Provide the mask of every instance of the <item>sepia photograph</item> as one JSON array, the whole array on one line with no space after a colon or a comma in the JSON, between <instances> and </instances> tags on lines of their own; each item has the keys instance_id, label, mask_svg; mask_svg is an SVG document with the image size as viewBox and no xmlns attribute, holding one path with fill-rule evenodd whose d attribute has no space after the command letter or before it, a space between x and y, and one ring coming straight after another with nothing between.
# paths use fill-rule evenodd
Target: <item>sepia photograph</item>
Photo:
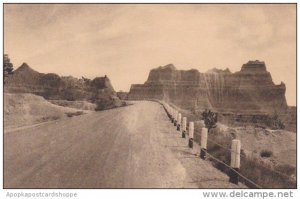
<instances>
[{"instance_id":1,"label":"sepia photograph","mask_svg":"<svg viewBox=\"0 0 300 199\"><path fill-rule=\"evenodd\" d=\"M83 3L4 3L3 9L3 189L8 191L12 189L209 189L213 190L284 189L281 193L275 193L277 198L291 197L289 190L297 190L297 3Z\"/></svg>"}]
</instances>

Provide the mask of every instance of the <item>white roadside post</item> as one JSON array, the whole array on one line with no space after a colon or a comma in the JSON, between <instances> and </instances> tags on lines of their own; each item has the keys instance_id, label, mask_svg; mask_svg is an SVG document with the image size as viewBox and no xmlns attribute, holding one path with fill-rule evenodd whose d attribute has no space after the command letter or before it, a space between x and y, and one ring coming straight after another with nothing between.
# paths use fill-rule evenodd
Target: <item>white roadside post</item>
<instances>
[{"instance_id":1,"label":"white roadside post","mask_svg":"<svg viewBox=\"0 0 300 199\"><path fill-rule=\"evenodd\" d=\"M182 126L182 138L185 138L186 130L187 118L185 117L183 117Z\"/></svg>"},{"instance_id":2,"label":"white roadside post","mask_svg":"<svg viewBox=\"0 0 300 199\"><path fill-rule=\"evenodd\" d=\"M177 126L178 115L178 111L176 109L175 113L175 117L174 115L175 121L174 122L174 126Z\"/></svg>"},{"instance_id":3,"label":"white roadside post","mask_svg":"<svg viewBox=\"0 0 300 199\"><path fill-rule=\"evenodd\" d=\"M189 122L189 143L188 144L190 148L193 148L193 143L194 129L194 122Z\"/></svg>"},{"instance_id":4,"label":"white roadside post","mask_svg":"<svg viewBox=\"0 0 300 199\"><path fill-rule=\"evenodd\" d=\"M174 123L174 110L171 106L171 122Z\"/></svg>"},{"instance_id":5,"label":"white roadside post","mask_svg":"<svg viewBox=\"0 0 300 199\"><path fill-rule=\"evenodd\" d=\"M231 152L231 169L229 175L230 177L229 182L236 184L238 184L239 180L239 176L237 172L239 171L240 165L240 156L241 144L240 140L236 139L234 139L233 141L232 139Z\"/></svg>"},{"instance_id":6,"label":"white roadside post","mask_svg":"<svg viewBox=\"0 0 300 199\"><path fill-rule=\"evenodd\" d=\"M200 148L201 146L200 153L200 158L204 160L205 160L206 156L207 148L207 143L208 129L203 127L201 133L201 142L200 146L201 144Z\"/></svg>"},{"instance_id":7,"label":"white roadside post","mask_svg":"<svg viewBox=\"0 0 300 199\"><path fill-rule=\"evenodd\" d=\"M178 114L177 123L177 131L180 131L181 125L181 121L182 123L181 119L182 117L181 113Z\"/></svg>"},{"instance_id":8,"label":"white roadside post","mask_svg":"<svg viewBox=\"0 0 300 199\"><path fill-rule=\"evenodd\" d=\"M205 127L205 123L204 120L200 120L200 128L201 128Z\"/></svg>"}]
</instances>

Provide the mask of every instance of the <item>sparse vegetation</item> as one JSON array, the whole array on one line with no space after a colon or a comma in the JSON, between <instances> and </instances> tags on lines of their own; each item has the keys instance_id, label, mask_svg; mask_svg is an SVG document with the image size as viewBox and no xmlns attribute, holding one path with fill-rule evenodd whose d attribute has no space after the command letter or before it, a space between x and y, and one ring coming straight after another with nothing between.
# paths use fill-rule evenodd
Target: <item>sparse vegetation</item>
<instances>
[{"instance_id":1,"label":"sparse vegetation","mask_svg":"<svg viewBox=\"0 0 300 199\"><path fill-rule=\"evenodd\" d=\"M96 105L95 111L100 111L109 109L118 107L125 106L126 104L126 103L118 98L119 97L113 96L109 96L111 97L105 97L107 98L101 97L95 101Z\"/></svg>"},{"instance_id":2,"label":"sparse vegetation","mask_svg":"<svg viewBox=\"0 0 300 199\"><path fill-rule=\"evenodd\" d=\"M52 121L60 119L60 116L46 116L44 117L40 118L42 119L36 120L39 122L43 122Z\"/></svg>"},{"instance_id":3,"label":"sparse vegetation","mask_svg":"<svg viewBox=\"0 0 300 199\"><path fill-rule=\"evenodd\" d=\"M293 166L286 164L282 164L284 165L278 165L276 168L277 171L284 173L288 175L295 175L296 171L296 168Z\"/></svg>"},{"instance_id":4,"label":"sparse vegetation","mask_svg":"<svg viewBox=\"0 0 300 199\"><path fill-rule=\"evenodd\" d=\"M295 175L295 167L284 165L272 166L258 158L248 157L245 154L243 150L241 150L241 162L240 173L257 184L265 188L296 188L296 181L289 176ZM209 134L209 139L223 146L223 148L216 144L208 141L208 153L222 161L228 165L230 165L230 151L224 148L230 149L232 137L230 136L226 136L213 134ZM230 169L223 164L216 161L212 158L208 160L212 161L214 166L218 169L227 174L228 174ZM240 181L246 185L251 188L257 188L252 184L245 180L240 177ZM261 155L266 157L268 156L272 156L272 151L267 150L263 150Z\"/></svg>"},{"instance_id":5,"label":"sparse vegetation","mask_svg":"<svg viewBox=\"0 0 300 199\"><path fill-rule=\"evenodd\" d=\"M13 64L11 63L9 58L7 54L4 54L3 61L3 68L4 80L4 84L5 82L6 77L8 77L8 75L13 74L13 69L14 71L13 66Z\"/></svg>"},{"instance_id":6,"label":"sparse vegetation","mask_svg":"<svg viewBox=\"0 0 300 199\"><path fill-rule=\"evenodd\" d=\"M273 152L269 150L263 150L260 152L260 156L264 158L265 156L267 158L272 156L273 154Z\"/></svg>"},{"instance_id":7,"label":"sparse vegetation","mask_svg":"<svg viewBox=\"0 0 300 199\"><path fill-rule=\"evenodd\" d=\"M202 114L202 119L204 120L206 128L207 128L209 133L210 129L215 128L216 126L216 125L218 118L218 114L213 112L210 110L205 110Z\"/></svg>"},{"instance_id":8,"label":"sparse vegetation","mask_svg":"<svg viewBox=\"0 0 300 199\"><path fill-rule=\"evenodd\" d=\"M276 167L272 168L269 164L265 163L257 158L250 158L242 156L241 159L241 165L240 172L244 175L249 179L256 183L264 188L296 188L296 181L294 181L286 171L276 172L274 171L278 171L278 167ZM242 179L241 178L241 182L242 182L251 188L256 188L254 185Z\"/></svg>"},{"instance_id":9,"label":"sparse vegetation","mask_svg":"<svg viewBox=\"0 0 300 199\"><path fill-rule=\"evenodd\" d=\"M112 103L111 99L107 98L100 98L102 99L98 99L96 102L96 106L95 111L100 111L111 108L113 107L113 103Z\"/></svg>"},{"instance_id":10,"label":"sparse vegetation","mask_svg":"<svg viewBox=\"0 0 300 199\"><path fill-rule=\"evenodd\" d=\"M218 136L214 134L210 134L209 137L210 140L208 140L207 151L213 156L217 158L223 162L228 165L230 165L230 160L231 156L230 151L225 149L226 148L230 149L231 145L231 140L233 139L229 136ZM228 174L230 169L223 164L219 162L214 160L213 158L209 158L209 160L213 162L213 164L215 167L223 172ZM211 140L214 140L214 142L209 141ZM220 145L215 144L215 143L219 143ZM224 148L220 147L223 146Z\"/></svg>"},{"instance_id":11,"label":"sparse vegetation","mask_svg":"<svg viewBox=\"0 0 300 199\"><path fill-rule=\"evenodd\" d=\"M276 112L278 111L274 111L273 115L269 116L266 122L266 123L270 128L274 130L279 129L284 129L285 127L284 123L283 123L279 117L278 113Z\"/></svg>"}]
</instances>

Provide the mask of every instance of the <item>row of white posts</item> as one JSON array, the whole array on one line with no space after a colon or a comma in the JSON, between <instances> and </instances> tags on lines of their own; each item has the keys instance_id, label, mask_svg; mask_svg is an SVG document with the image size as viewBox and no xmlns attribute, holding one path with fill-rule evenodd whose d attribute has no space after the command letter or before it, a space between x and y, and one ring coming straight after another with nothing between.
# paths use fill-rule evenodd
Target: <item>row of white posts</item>
<instances>
[{"instance_id":1,"label":"row of white posts","mask_svg":"<svg viewBox=\"0 0 300 199\"><path fill-rule=\"evenodd\" d=\"M182 138L185 138L187 133L188 137L188 146L193 149L194 133L194 122L190 121L189 120L189 124L187 128L187 119L186 117L182 117L182 114L168 104L164 103L162 103L172 123L176 126L177 130L182 132ZM231 169L229 175L230 177L229 182L233 183L238 184L239 178L238 172L240 167L240 155L241 145L240 140L234 139L233 141L232 139L231 154L231 165L230 163ZM201 130L200 154L200 158L204 160L206 159L207 151L207 147L208 129L204 127Z\"/></svg>"}]
</instances>

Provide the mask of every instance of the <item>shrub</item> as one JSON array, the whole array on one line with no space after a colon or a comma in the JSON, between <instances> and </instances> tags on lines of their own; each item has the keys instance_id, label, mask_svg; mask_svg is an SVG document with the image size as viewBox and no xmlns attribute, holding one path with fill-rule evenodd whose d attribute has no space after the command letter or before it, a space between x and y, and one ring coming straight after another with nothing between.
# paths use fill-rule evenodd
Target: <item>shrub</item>
<instances>
[{"instance_id":1,"label":"shrub","mask_svg":"<svg viewBox=\"0 0 300 199\"><path fill-rule=\"evenodd\" d=\"M100 111L108 109L115 107L114 106L113 100L110 98L101 98L96 101L96 106L95 111Z\"/></svg>"},{"instance_id":2,"label":"shrub","mask_svg":"<svg viewBox=\"0 0 300 199\"><path fill-rule=\"evenodd\" d=\"M296 173L296 168L293 166L286 164L282 164L284 165L280 165L276 166L275 170L276 169L278 171L287 175L295 175Z\"/></svg>"},{"instance_id":3,"label":"shrub","mask_svg":"<svg viewBox=\"0 0 300 199\"><path fill-rule=\"evenodd\" d=\"M7 54L4 54L3 61L3 68L4 80L9 75L13 74L13 69L14 71L13 67L13 64L11 63L9 58ZM5 85L5 80L4 83Z\"/></svg>"},{"instance_id":4,"label":"shrub","mask_svg":"<svg viewBox=\"0 0 300 199\"><path fill-rule=\"evenodd\" d=\"M244 151L241 149L241 162L240 173L247 178L264 188L296 188L296 181L288 176L294 175L296 171L295 167L287 165L280 165L273 168L268 164L264 162L257 158L247 157ZM210 133L207 148L208 153L230 166L230 160L231 156L230 151L232 138L229 136L218 135ZM208 159L213 162L213 166L225 173L229 174L230 169L223 164L211 158ZM246 180L240 177L240 181L250 188L259 188L254 185ZM269 156L268 155L272 156L272 152L265 149L263 155Z\"/></svg>"},{"instance_id":5,"label":"shrub","mask_svg":"<svg viewBox=\"0 0 300 199\"><path fill-rule=\"evenodd\" d=\"M274 172L278 170L277 169L272 167L256 158L250 158L243 156L241 158L241 162L240 173L241 173L249 179L256 183L264 188L296 188L296 182L290 178L288 174L283 172ZM244 179L241 179L241 183L242 182L250 188L258 188Z\"/></svg>"},{"instance_id":6,"label":"shrub","mask_svg":"<svg viewBox=\"0 0 300 199\"><path fill-rule=\"evenodd\" d=\"M272 129L276 130L277 129L284 129L285 127L284 123L283 123L279 117L277 112L275 111L271 117L270 115L266 121L266 125L267 125Z\"/></svg>"},{"instance_id":7,"label":"shrub","mask_svg":"<svg viewBox=\"0 0 300 199\"><path fill-rule=\"evenodd\" d=\"M263 157L271 157L273 154L273 152L269 150L263 150L260 152L260 156Z\"/></svg>"},{"instance_id":8,"label":"shrub","mask_svg":"<svg viewBox=\"0 0 300 199\"><path fill-rule=\"evenodd\" d=\"M60 117L58 116L44 116L46 117L41 117L43 118L36 120L39 122L44 122L56 120L60 119Z\"/></svg>"},{"instance_id":9,"label":"shrub","mask_svg":"<svg viewBox=\"0 0 300 199\"><path fill-rule=\"evenodd\" d=\"M219 136L214 134L210 134L209 137L208 143L207 150L210 154L223 162L228 165L230 165L230 155L231 157L230 151L226 150L226 148L229 148L229 150L231 146L231 142L232 138L229 136ZM210 158L210 159L215 167L225 173L228 173L230 169L223 164L217 161L212 158ZM209 140L213 140L213 142L211 141ZM215 144L218 143L219 145Z\"/></svg>"},{"instance_id":10,"label":"shrub","mask_svg":"<svg viewBox=\"0 0 300 199\"><path fill-rule=\"evenodd\" d=\"M99 98L95 101L96 105L95 111L100 111L114 108L122 106L126 106L126 103L125 103L116 96L101 96L103 97Z\"/></svg>"},{"instance_id":11,"label":"shrub","mask_svg":"<svg viewBox=\"0 0 300 199\"><path fill-rule=\"evenodd\" d=\"M202 114L202 118L204 121L206 128L208 128L208 132L211 128L215 128L216 126L217 121L218 117L218 114L213 112L210 110L205 110Z\"/></svg>"}]
</instances>

